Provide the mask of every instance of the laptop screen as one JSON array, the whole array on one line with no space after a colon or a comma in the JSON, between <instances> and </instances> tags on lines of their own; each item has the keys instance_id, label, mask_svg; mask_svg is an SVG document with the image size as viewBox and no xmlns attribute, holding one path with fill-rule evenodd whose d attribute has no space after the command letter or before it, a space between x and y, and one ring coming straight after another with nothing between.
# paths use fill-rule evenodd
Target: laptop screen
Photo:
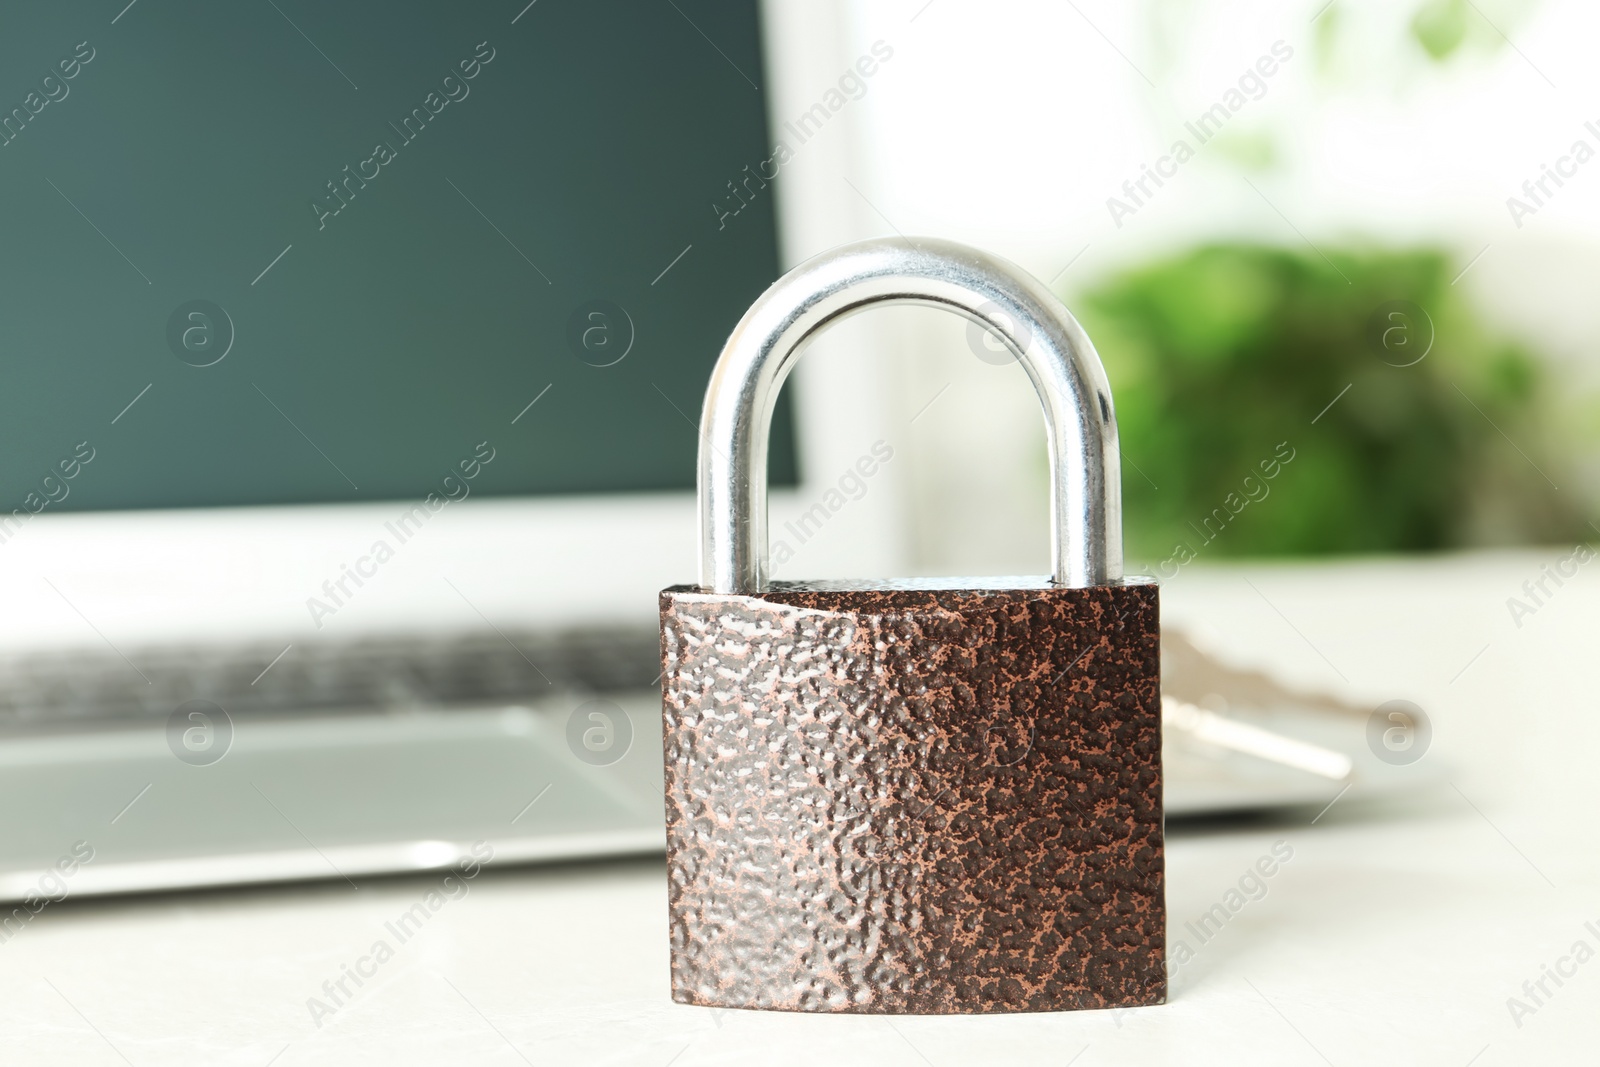
<instances>
[{"instance_id":1,"label":"laptop screen","mask_svg":"<svg viewBox=\"0 0 1600 1067\"><path fill-rule=\"evenodd\" d=\"M720 346L747 306L779 273L756 0L422 2L269 0L239 5L190 0L114 4L61 0L13 15L0 45L0 180L10 204L0 256L0 508L35 511L257 505L421 498L471 478L474 495L605 493L693 488L701 396ZM797 469L787 403L777 411L770 459L773 482L793 485Z\"/></svg>"}]
</instances>

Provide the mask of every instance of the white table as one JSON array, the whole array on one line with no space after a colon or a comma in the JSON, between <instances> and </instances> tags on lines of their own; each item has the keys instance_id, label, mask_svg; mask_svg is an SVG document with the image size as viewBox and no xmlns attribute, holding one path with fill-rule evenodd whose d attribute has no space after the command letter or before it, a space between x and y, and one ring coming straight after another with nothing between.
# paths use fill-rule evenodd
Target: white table
<instances>
[{"instance_id":1,"label":"white table","mask_svg":"<svg viewBox=\"0 0 1600 1067\"><path fill-rule=\"evenodd\" d=\"M1586 962L1517 1026L1506 1003L1581 939L1600 952L1600 855L1595 796L1600 734L1595 704L1600 616L1600 564L1589 564L1517 628L1505 602L1564 549L1436 559L1188 570L1163 589L1167 621L1199 626L1243 661L1275 667L1296 681L1345 690L1371 702L1408 697L1431 714L1435 739L1425 759L1449 767L1449 784L1379 809L1341 801L1320 818L1173 834L1167 855L1171 938L1176 939L1279 840L1294 856L1176 975L1169 1005L1133 1011L978 1017L830 1017L714 1011L673 1005L668 994L664 872L659 860L485 872L382 964L339 1009L315 1026L306 1002L362 955L436 878L237 891L55 904L0 949L0 1059L7 1063L275 1065L324 1064L565 1063L692 1067L699 1064L1241 1064L1566 1064L1600 1060L1600 958Z\"/></svg>"}]
</instances>

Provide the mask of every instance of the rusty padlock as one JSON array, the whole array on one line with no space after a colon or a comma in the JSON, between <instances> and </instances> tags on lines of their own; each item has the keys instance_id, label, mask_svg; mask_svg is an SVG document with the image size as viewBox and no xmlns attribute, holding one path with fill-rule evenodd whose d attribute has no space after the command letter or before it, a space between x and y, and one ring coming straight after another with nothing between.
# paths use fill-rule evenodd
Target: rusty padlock
<instances>
[{"instance_id":1,"label":"rusty padlock","mask_svg":"<svg viewBox=\"0 0 1600 1067\"><path fill-rule=\"evenodd\" d=\"M703 409L698 468L700 583L660 593L672 991L675 1001L708 1006L829 1012L944 1013L1047 1011L1162 1003L1166 994L1158 595L1153 579L1122 577L1119 454L1112 400L1099 358L1080 326L1048 289L1013 265L954 242L867 241L820 254L773 283L735 327L713 371ZM1054 575L1037 579L768 582L766 471L769 421L777 393L806 341L853 311L895 302L954 310L992 331L1023 365L1043 402L1051 464Z\"/></svg>"}]
</instances>

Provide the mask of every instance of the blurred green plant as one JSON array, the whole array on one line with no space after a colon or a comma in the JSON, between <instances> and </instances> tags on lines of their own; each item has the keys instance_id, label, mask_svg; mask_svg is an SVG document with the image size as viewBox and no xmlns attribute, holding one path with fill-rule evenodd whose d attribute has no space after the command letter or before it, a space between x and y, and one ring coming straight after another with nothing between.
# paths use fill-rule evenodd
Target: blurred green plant
<instances>
[{"instance_id":1,"label":"blurred green plant","mask_svg":"<svg viewBox=\"0 0 1600 1067\"><path fill-rule=\"evenodd\" d=\"M1428 0L1413 16L1410 26L1413 37L1434 61L1445 61L1467 38L1470 9L1466 0Z\"/></svg>"},{"instance_id":2,"label":"blurred green plant","mask_svg":"<svg viewBox=\"0 0 1600 1067\"><path fill-rule=\"evenodd\" d=\"M1593 535L1575 502L1554 487L1562 475L1543 365L1520 344L1494 338L1451 282L1455 268L1443 250L1331 251L1329 256L1255 245L1215 244L1134 270L1073 301L1107 365L1117 402L1123 452L1125 539L1129 561L1164 561L1181 543L1200 555L1266 555L1427 550L1488 544L1569 541ZM1267 482L1259 467L1285 441L1295 457ZM1232 520L1211 539L1204 520L1220 508ZM1268 494L1244 506L1249 474Z\"/></svg>"}]
</instances>

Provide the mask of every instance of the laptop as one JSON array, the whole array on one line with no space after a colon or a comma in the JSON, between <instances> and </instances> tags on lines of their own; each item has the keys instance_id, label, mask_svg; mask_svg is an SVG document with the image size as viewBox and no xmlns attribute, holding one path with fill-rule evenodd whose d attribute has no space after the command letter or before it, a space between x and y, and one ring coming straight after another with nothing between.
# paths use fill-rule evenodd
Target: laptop
<instances>
[{"instance_id":1,"label":"laptop","mask_svg":"<svg viewBox=\"0 0 1600 1067\"><path fill-rule=\"evenodd\" d=\"M65 1L14 19L0 47L10 117L0 117L0 182L14 203L4 248L0 423L0 745L0 900L328 878L347 882L492 856L495 864L659 852L663 848L656 591L695 575L694 473L700 398L721 343L749 303L790 264L862 232L861 208L839 176L853 165L852 103L892 59L892 47L853 53L838 10L715 0L648 5L493 2L220 5L174 0L122 9ZM886 462L845 508L815 507L865 455L883 459L882 382L857 350L893 340L858 329L823 341L777 406L771 450L772 530L792 532L786 577L907 573L897 468ZM1214 781L1196 807L1227 806Z\"/></svg>"}]
</instances>

